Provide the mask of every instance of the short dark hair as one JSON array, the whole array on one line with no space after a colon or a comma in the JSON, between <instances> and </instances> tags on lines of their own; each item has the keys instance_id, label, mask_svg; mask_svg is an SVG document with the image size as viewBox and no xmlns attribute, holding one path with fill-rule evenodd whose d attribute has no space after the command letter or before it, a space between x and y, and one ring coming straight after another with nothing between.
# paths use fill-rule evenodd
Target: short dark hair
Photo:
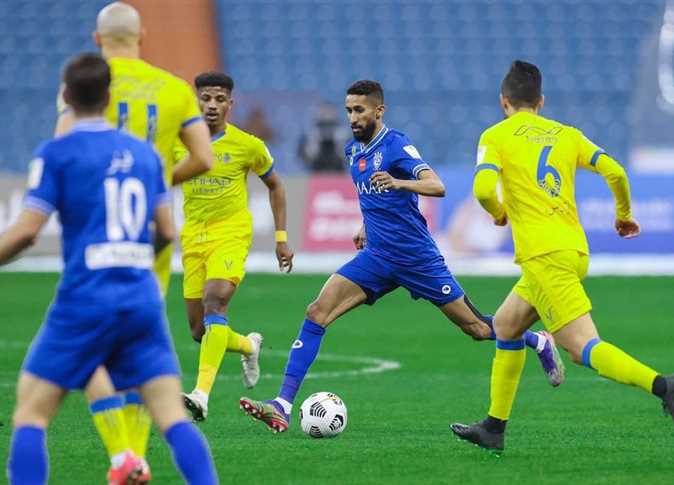
<instances>
[{"instance_id":1,"label":"short dark hair","mask_svg":"<svg viewBox=\"0 0 674 485\"><path fill-rule=\"evenodd\" d=\"M384 94L382 86L379 82L371 80L360 80L353 83L347 90L347 95L360 95L373 96L379 105L384 103Z\"/></svg>"},{"instance_id":2,"label":"short dark hair","mask_svg":"<svg viewBox=\"0 0 674 485\"><path fill-rule=\"evenodd\" d=\"M199 89L203 87L221 87L227 90L231 93L234 88L234 82L231 77L221 72L215 71L208 71L200 74L195 77L194 82L196 88Z\"/></svg>"},{"instance_id":3,"label":"short dark hair","mask_svg":"<svg viewBox=\"0 0 674 485\"><path fill-rule=\"evenodd\" d=\"M84 53L74 57L67 62L63 72L63 81L69 93L69 103L75 111L88 112L102 111L106 106L109 99L109 89L111 82L111 72L108 64L102 56L96 53Z\"/></svg>"},{"instance_id":4,"label":"short dark hair","mask_svg":"<svg viewBox=\"0 0 674 485\"><path fill-rule=\"evenodd\" d=\"M508 99L515 109L524 106L531 107L535 107L541 99L542 91L542 76L540 71L536 65L520 60L515 60L511 65L509 70L502 82L501 87L501 94Z\"/></svg>"}]
</instances>

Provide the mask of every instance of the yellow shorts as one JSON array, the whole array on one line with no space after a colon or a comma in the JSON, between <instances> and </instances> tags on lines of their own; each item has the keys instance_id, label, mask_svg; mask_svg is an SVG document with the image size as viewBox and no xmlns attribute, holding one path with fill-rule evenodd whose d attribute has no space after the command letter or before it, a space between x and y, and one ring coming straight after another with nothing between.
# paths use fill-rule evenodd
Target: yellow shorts
<instances>
[{"instance_id":1,"label":"yellow shorts","mask_svg":"<svg viewBox=\"0 0 674 485\"><path fill-rule=\"evenodd\" d=\"M225 279L239 286L245 275L245 264L252 241L252 220L247 210L244 215L237 215L227 220L205 226L200 230L194 230L181 235L183 250L182 260L184 269L183 292L184 298L191 299L202 299L205 284L207 280L216 279Z\"/></svg>"},{"instance_id":2,"label":"yellow shorts","mask_svg":"<svg viewBox=\"0 0 674 485\"><path fill-rule=\"evenodd\" d=\"M553 333L559 330L572 321L590 311L592 306L581 282L587 274L589 259L588 255L580 253L574 250L563 250L532 258L521 263L522 275L520 279L513 288L513 292L522 298L535 308L548 331Z\"/></svg>"}]
</instances>

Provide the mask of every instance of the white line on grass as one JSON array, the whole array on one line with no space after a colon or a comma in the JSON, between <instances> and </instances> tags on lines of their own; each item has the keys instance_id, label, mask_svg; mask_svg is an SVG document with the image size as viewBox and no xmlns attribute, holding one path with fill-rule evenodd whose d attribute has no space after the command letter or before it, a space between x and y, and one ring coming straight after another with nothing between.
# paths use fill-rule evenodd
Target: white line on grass
<instances>
[{"instance_id":1,"label":"white line on grass","mask_svg":"<svg viewBox=\"0 0 674 485\"><path fill-rule=\"evenodd\" d=\"M323 353L318 356L318 361L337 362L352 364L361 364L359 368L334 371L314 372L307 374L306 379L320 379L350 377L371 374L376 374L401 369L401 364L397 361L365 356L354 356L337 354ZM0 340L0 349L28 349L29 342L14 340ZM280 357L284 358L288 356L288 351L267 350L263 348L263 356ZM220 381L238 380L241 376L232 374L219 374L216 379ZM260 375L260 379L275 379L282 378L283 374L265 373ZM180 346L178 350L194 352L200 348L196 345ZM15 383L1 380L0 387L14 387ZM196 374L183 374L182 377L195 378ZM15 374L19 371L17 369L11 373Z\"/></svg>"}]
</instances>

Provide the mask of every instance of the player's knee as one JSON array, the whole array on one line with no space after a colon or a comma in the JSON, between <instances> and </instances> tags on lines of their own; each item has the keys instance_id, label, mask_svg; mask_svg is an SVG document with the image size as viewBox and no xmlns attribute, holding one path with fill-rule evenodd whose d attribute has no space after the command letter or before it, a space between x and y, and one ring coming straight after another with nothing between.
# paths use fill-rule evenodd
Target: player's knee
<instances>
[{"instance_id":1,"label":"player's knee","mask_svg":"<svg viewBox=\"0 0 674 485\"><path fill-rule=\"evenodd\" d=\"M308 305L306 311L306 318L317 324L317 325L324 326L329 323L328 318L328 313L322 306L318 300L316 300Z\"/></svg>"},{"instance_id":2,"label":"player's knee","mask_svg":"<svg viewBox=\"0 0 674 485\"><path fill-rule=\"evenodd\" d=\"M12 418L13 427L16 428L22 426L32 426L42 428L47 428L49 421L48 416L44 416L24 406L16 408Z\"/></svg>"},{"instance_id":3,"label":"player's knee","mask_svg":"<svg viewBox=\"0 0 674 485\"><path fill-rule=\"evenodd\" d=\"M209 293L207 292L204 296L203 301L204 315L215 314L225 314L227 309L227 302L226 298L216 294Z\"/></svg>"}]
</instances>

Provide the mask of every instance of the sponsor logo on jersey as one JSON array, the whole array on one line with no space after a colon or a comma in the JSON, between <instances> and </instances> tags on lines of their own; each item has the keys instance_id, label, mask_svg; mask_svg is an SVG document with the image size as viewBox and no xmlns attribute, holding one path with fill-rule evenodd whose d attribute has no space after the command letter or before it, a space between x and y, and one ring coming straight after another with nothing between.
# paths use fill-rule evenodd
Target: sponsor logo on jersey
<instances>
[{"instance_id":1,"label":"sponsor logo on jersey","mask_svg":"<svg viewBox=\"0 0 674 485\"><path fill-rule=\"evenodd\" d=\"M357 190L360 195L380 194L383 192L389 192L389 189L381 189L370 183L362 182L357 182L356 185Z\"/></svg>"},{"instance_id":2,"label":"sponsor logo on jersey","mask_svg":"<svg viewBox=\"0 0 674 485\"><path fill-rule=\"evenodd\" d=\"M134 158L130 151L124 150L121 152L115 151L109 167L107 171L106 170L106 175L110 176L119 173L128 173L131 169L134 163Z\"/></svg>"},{"instance_id":3,"label":"sponsor logo on jersey","mask_svg":"<svg viewBox=\"0 0 674 485\"><path fill-rule=\"evenodd\" d=\"M360 172L361 172L365 171L367 164L367 162L365 158L361 158L358 163L358 168Z\"/></svg>"}]
</instances>

